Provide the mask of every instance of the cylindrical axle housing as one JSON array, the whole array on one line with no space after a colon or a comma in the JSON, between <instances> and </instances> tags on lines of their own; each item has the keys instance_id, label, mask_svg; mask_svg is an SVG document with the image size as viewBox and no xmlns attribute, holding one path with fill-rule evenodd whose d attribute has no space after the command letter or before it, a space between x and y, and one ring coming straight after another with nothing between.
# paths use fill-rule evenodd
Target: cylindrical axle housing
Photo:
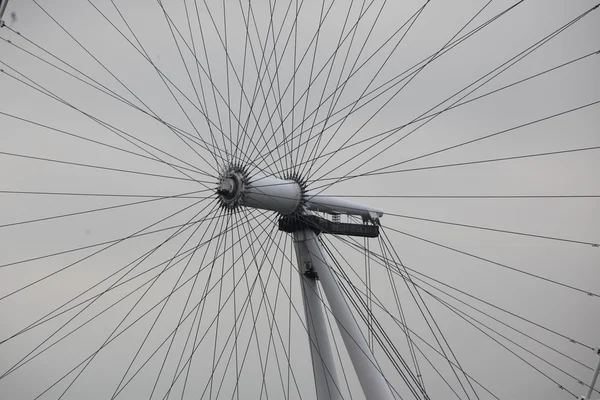
<instances>
[{"instance_id":1,"label":"cylindrical axle housing","mask_svg":"<svg viewBox=\"0 0 600 400\"><path fill-rule=\"evenodd\" d=\"M303 195L303 191L301 186L298 182L291 180L281 179L256 173L250 176L242 170L232 170L227 172L221 177L217 190L221 200L222 205L232 209L238 206L263 209L277 212L283 215L288 215L292 214L298 210L302 201Z\"/></svg>"},{"instance_id":2,"label":"cylindrical axle housing","mask_svg":"<svg viewBox=\"0 0 600 400\"><path fill-rule=\"evenodd\" d=\"M242 202L244 206L269 210L277 212L281 214L288 215L297 211L302 199L302 189L297 181L280 179L273 177L269 177L256 174L253 176L245 189Z\"/></svg>"},{"instance_id":3,"label":"cylindrical axle housing","mask_svg":"<svg viewBox=\"0 0 600 400\"><path fill-rule=\"evenodd\" d=\"M248 174L244 169L234 168L222 174L217 189L223 206L232 209L239 206L262 209L276 212L282 215L290 215L297 212L302 213L313 211L326 213L334 215L345 214L360 216L366 221L376 221L383 215L383 211L373 207L342 198L323 195L314 195L306 192L303 184L293 179L283 179L258 173Z\"/></svg>"}]
</instances>

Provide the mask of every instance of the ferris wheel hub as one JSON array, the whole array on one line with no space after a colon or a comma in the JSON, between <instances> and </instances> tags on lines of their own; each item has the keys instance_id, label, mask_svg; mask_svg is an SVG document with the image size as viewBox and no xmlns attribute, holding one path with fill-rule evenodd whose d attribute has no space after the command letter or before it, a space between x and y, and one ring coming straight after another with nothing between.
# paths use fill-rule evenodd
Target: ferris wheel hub
<instances>
[{"instance_id":1,"label":"ferris wheel hub","mask_svg":"<svg viewBox=\"0 0 600 400\"><path fill-rule=\"evenodd\" d=\"M250 174L245 166L230 165L221 173L216 191L219 197L221 205L224 209L234 210L241 206L273 211L283 216L291 216L301 214L308 214L312 211L324 213L336 216L343 214L361 217L365 223L370 222L378 224L380 218L384 214L382 210L343 198L311 193L307 190L306 182L297 174L292 174L282 179L274 176L268 176L258 172Z\"/></svg>"},{"instance_id":2,"label":"ferris wheel hub","mask_svg":"<svg viewBox=\"0 0 600 400\"><path fill-rule=\"evenodd\" d=\"M244 166L228 166L220 175L216 191L219 197L222 207L230 210L234 210L241 206L266 210L274 211L282 215L291 215L302 210L306 195L305 184L295 175L283 179L273 176L268 176L258 172L250 174Z\"/></svg>"},{"instance_id":3,"label":"ferris wheel hub","mask_svg":"<svg viewBox=\"0 0 600 400\"><path fill-rule=\"evenodd\" d=\"M243 167L237 166L230 166L221 173L216 191L218 195L222 207L224 208L233 210L242 204L242 200L249 177L247 172Z\"/></svg>"}]
</instances>

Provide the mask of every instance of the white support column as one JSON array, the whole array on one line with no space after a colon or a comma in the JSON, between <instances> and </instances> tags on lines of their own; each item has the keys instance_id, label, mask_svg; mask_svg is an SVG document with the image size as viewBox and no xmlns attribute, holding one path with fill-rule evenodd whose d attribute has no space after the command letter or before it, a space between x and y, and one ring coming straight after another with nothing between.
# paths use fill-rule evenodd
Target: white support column
<instances>
[{"instance_id":1,"label":"white support column","mask_svg":"<svg viewBox=\"0 0 600 400\"><path fill-rule=\"evenodd\" d=\"M315 233L311 230L306 230L294 233L299 261L309 259L318 277L338 326L346 348L350 357L364 393L366 399L393 400L394 398L376 363L363 335L336 282L329 266L330 262L319 242Z\"/></svg>"},{"instance_id":2,"label":"white support column","mask_svg":"<svg viewBox=\"0 0 600 400\"><path fill-rule=\"evenodd\" d=\"M317 395L317 400L340 400L342 399L333 356L331 349L326 321L324 315L322 299L319 297L317 284L315 279L303 275L304 271L311 262L311 258L306 248L304 231L294 233L295 248L300 272L300 280L304 302L304 307L310 346L313 370Z\"/></svg>"},{"instance_id":3,"label":"white support column","mask_svg":"<svg viewBox=\"0 0 600 400\"><path fill-rule=\"evenodd\" d=\"M595 385L598 377L600 373L600 347L599 347L595 349L597 355L599 356L597 365L591 380L586 396L583 396L579 398L582 400L590 400L592 396Z\"/></svg>"},{"instance_id":4,"label":"white support column","mask_svg":"<svg viewBox=\"0 0 600 400\"><path fill-rule=\"evenodd\" d=\"M3 27L4 27L3 15L5 12L8 2L8 0L0 0L0 28Z\"/></svg>"}]
</instances>

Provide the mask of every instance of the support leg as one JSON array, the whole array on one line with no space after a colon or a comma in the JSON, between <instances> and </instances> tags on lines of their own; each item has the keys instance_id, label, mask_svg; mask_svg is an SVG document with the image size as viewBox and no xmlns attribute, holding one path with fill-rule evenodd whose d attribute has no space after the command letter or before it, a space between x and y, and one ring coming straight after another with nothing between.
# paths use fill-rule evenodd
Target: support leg
<instances>
[{"instance_id":1,"label":"support leg","mask_svg":"<svg viewBox=\"0 0 600 400\"><path fill-rule=\"evenodd\" d=\"M599 356L598 362L588 389L586 396L583 396L579 399L584 400L590 400L593 393L594 388L599 374L600 374L600 358ZM600 348L599 346L596 350L597 355L600 356Z\"/></svg>"},{"instance_id":2,"label":"support leg","mask_svg":"<svg viewBox=\"0 0 600 400\"><path fill-rule=\"evenodd\" d=\"M381 400L393 400L393 396L382 374L379 369L363 335L336 282L329 266L330 262L319 242L315 233L311 230L307 229L294 234L299 261L309 260L317 275L337 323L340 332L366 398Z\"/></svg>"},{"instance_id":3,"label":"support leg","mask_svg":"<svg viewBox=\"0 0 600 400\"><path fill-rule=\"evenodd\" d=\"M294 235L297 259L301 273L300 280L304 302L304 307L309 338L313 370L317 395L317 400L340 400L342 399L333 356L331 349L326 321L324 315L322 299L319 296L317 284L315 277L310 274L303 274L310 263L310 258L307 253L302 239L298 240L297 236L303 239L303 232L296 232Z\"/></svg>"}]
</instances>

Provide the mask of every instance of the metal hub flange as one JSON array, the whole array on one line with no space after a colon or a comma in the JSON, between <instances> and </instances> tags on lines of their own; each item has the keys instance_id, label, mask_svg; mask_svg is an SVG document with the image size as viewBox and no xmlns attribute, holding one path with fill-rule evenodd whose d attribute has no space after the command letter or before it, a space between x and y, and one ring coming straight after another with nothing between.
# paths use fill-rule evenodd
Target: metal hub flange
<instances>
[{"instance_id":1,"label":"metal hub flange","mask_svg":"<svg viewBox=\"0 0 600 400\"><path fill-rule=\"evenodd\" d=\"M248 174L244 168L240 166L229 166L220 176L217 188L217 193L219 197L221 207L232 210L243 204L243 199L246 187L247 187L249 180Z\"/></svg>"}]
</instances>

